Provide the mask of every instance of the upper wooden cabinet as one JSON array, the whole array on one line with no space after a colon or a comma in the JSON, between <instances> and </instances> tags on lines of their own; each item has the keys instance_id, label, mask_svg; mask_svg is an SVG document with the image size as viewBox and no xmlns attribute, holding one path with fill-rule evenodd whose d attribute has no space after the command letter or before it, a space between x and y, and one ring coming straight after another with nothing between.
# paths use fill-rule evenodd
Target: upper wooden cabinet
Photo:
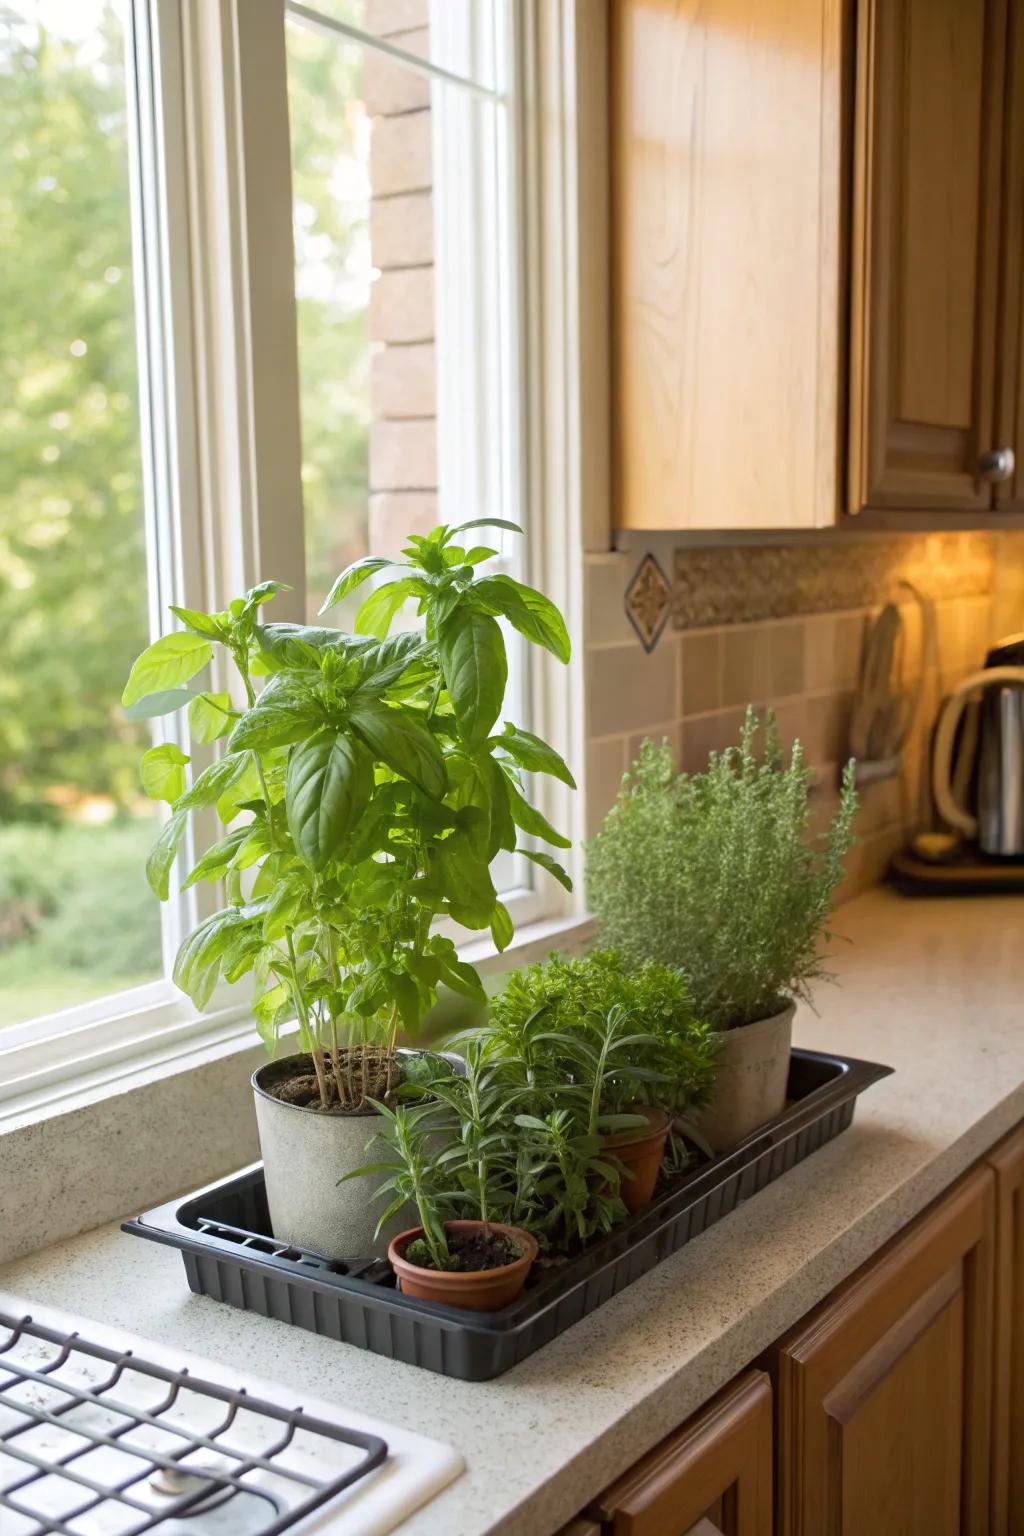
<instances>
[{"instance_id":1,"label":"upper wooden cabinet","mask_svg":"<svg viewBox=\"0 0 1024 1536\"><path fill-rule=\"evenodd\" d=\"M839 279L840 0L613 0L611 12L613 343L616 501L620 526L646 529L811 527L832 520L835 500Z\"/></svg>"},{"instance_id":2,"label":"upper wooden cabinet","mask_svg":"<svg viewBox=\"0 0 1024 1536\"><path fill-rule=\"evenodd\" d=\"M622 528L803 529L832 525L848 513L919 527L930 512L938 525L975 526L993 514L1024 513L1024 471L1007 476L1007 448L1024 460L1024 0L728 0L613 0L611 14L613 358L617 521Z\"/></svg>"},{"instance_id":3,"label":"upper wooden cabinet","mask_svg":"<svg viewBox=\"0 0 1024 1536\"><path fill-rule=\"evenodd\" d=\"M867 0L858 10L851 285L849 508L987 510L992 504L994 432L995 348L998 303L998 249L1006 27L1004 0Z\"/></svg>"}]
</instances>

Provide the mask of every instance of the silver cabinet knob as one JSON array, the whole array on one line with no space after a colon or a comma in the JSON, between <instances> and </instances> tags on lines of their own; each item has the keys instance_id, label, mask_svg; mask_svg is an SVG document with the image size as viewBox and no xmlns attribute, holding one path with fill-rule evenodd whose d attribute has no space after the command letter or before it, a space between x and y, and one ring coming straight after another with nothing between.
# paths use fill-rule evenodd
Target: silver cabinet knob
<instances>
[{"instance_id":1,"label":"silver cabinet knob","mask_svg":"<svg viewBox=\"0 0 1024 1536\"><path fill-rule=\"evenodd\" d=\"M1013 449L1009 447L1003 447L985 452L979 458L979 477L990 483L1002 483L1013 477L1015 466L1015 457Z\"/></svg>"}]
</instances>

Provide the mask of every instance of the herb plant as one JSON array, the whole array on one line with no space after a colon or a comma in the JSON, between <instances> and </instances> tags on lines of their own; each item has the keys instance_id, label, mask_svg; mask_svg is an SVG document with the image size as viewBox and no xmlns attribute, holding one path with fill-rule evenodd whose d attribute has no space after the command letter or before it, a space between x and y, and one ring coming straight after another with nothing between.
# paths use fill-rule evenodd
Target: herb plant
<instances>
[{"instance_id":1,"label":"herb plant","mask_svg":"<svg viewBox=\"0 0 1024 1536\"><path fill-rule=\"evenodd\" d=\"M190 815L214 806L226 833L196 862L183 884L224 882L228 903L200 924L179 949L173 979L202 1008L218 983L254 973L260 989L254 1015L269 1046L285 1021L298 1017L300 1048L311 1055L319 1107L353 1109L392 1094L399 1076L395 1052L399 1028L413 1034L441 984L482 1002L480 979L431 924L443 914L470 929L489 929L499 950L512 938L513 924L492 883L490 865L501 850L516 850L520 832L560 848L570 845L524 797L522 773L545 772L574 787L567 765L549 745L511 722L497 731L508 671L500 615L531 641L567 662L570 644L560 613L542 594L506 576L477 573L496 551L457 540L476 526L516 526L485 518L411 538L395 578L376 588L359 609L353 635L322 627L263 622L263 607L282 587L265 581L218 614L172 609L185 628L150 645L133 666L122 701L137 718L186 709L193 743L224 742L225 751L199 773L173 743L152 748L142 760L143 785L172 809L146 866L150 885L163 900ZM324 613L391 562L371 556L340 575L323 606ZM237 693L191 687L217 648L239 679ZM388 638L390 624L407 601L414 601L423 628ZM568 887L566 871L531 843L519 850Z\"/></svg>"},{"instance_id":2,"label":"herb plant","mask_svg":"<svg viewBox=\"0 0 1024 1536\"><path fill-rule=\"evenodd\" d=\"M515 974L492 1004L487 1023L455 1038L464 1053L464 1073L452 1075L441 1058L428 1058L418 1080L401 1091L418 1099L435 1145L432 1195L436 1220L440 1211L526 1228L549 1253L567 1253L608 1230L626 1215L619 1189L624 1170L608 1145L609 1135L649 1123L637 1106L651 1103L679 1114L707 1099L712 1086L714 1047L706 1027L694 1020L681 974L656 965L642 965L631 973L615 953L600 951L580 959L550 961ZM390 1119L381 1132L399 1162L407 1159L395 1125ZM390 1171L382 1193L396 1188ZM388 1208L381 1225L395 1213Z\"/></svg>"},{"instance_id":3,"label":"herb plant","mask_svg":"<svg viewBox=\"0 0 1024 1536\"><path fill-rule=\"evenodd\" d=\"M739 746L711 756L706 773L677 774L668 746L646 742L625 779L617 801L587 852L588 902L599 919L602 940L616 948L630 967L651 960L681 969L687 975L693 1011L719 1031L771 1016L789 996L806 998L810 982L826 975L817 942L826 933L834 892L843 877L843 861L853 841L852 827L857 806L852 762L844 772L838 810L824 834L812 836L810 802L811 776L798 741L786 763L773 717L767 714L761 751L754 745L760 726L754 711L748 709Z\"/></svg>"}]
</instances>

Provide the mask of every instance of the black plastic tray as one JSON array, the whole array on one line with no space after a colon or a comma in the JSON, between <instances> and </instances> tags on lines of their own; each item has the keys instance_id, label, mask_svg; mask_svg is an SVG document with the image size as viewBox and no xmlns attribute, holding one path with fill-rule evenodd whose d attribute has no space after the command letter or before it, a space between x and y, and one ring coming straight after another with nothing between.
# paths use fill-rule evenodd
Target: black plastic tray
<instances>
[{"instance_id":1,"label":"black plastic tray","mask_svg":"<svg viewBox=\"0 0 1024 1536\"><path fill-rule=\"evenodd\" d=\"M123 1224L125 1232L181 1248L190 1289L245 1310L291 1323L313 1332L457 1379L482 1380L497 1376L554 1338L846 1129L852 1121L857 1094L893 1070L879 1064L799 1050L792 1053L786 1111L738 1147L674 1181L649 1206L566 1265L538 1271L518 1301L496 1313L482 1314L405 1297L396 1288L390 1267L382 1260L337 1263L278 1242L271 1235L261 1163Z\"/></svg>"}]
</instances>

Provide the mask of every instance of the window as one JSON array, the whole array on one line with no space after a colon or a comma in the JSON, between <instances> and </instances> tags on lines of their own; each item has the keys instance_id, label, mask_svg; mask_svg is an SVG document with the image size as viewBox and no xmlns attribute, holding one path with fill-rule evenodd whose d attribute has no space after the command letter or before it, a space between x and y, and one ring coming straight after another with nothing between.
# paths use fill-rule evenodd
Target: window
<instances>
[{"instance_id":1,"label":"window","mask_svg":"<svg viewBox=\"0 0 1024 1536\"><path fill-rule=\"evenodd\" d=\"M125 719L117 702L129 662L150 636L168 628L167 603L219 607L244 585L273 574L294 584L292 618L313 617L336 570L364 552L396 553L408 532L488 513L528 524L522 190L521 78L526 7L507 0L326 0L269 5L180 6L173 0L7 0L0 12L0 98L5 150L0 166L3 460L0 464L0 623L9 645L0 702L0 1097L72 1065L113 1065L148 1041L168 1047L211 1025L194 1017L167 978L180 933L197 916L194 891L161 910L144 885L143 863L156 820L136 789L139 750L177 725ZM496 882L518 923L543 910L526 861L505 854ZM509 716L529 726L536 685L511 634ZM510 538L499 554L507 570L519 571L524 541ZM244 999L233 998L219 1025L246 1028ZM280 213L291 201L293 238L284 251Z\"/></svg>"},{"instance_id":2,"label":"window","mask_svg":"<svg viewBox=\"0 0 1024 1536\"><path fill-rule=\"evenodd\" d=\"M126 11L111 0L7 0L0 14L0 222L5 250L0 275L4 366L0 374L0 630L5 638L5 663L0 679L0 1025L4 1026L150 981L162 974L160 913L146 892L142 861L156 830L152 806L137 791L137 764L148 729L122 720L117 703L125 670L149 636L147 561L135 313L137 278L133 253L130 130L133 87L127 76Z\"/></svg>"}]
</instances>

